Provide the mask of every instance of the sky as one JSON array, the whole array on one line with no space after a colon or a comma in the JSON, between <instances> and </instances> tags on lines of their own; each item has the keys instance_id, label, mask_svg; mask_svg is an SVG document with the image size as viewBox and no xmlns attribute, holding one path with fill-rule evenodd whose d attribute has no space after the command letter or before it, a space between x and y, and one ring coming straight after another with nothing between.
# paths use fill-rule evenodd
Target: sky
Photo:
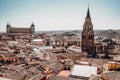
<instances>
[{"instance_id":1,"label":"sky","mask_svg":"<svg viewBox=\"0 0 120 80\"><path fill-rule=\"evenodd\" d=\"M82 30L86 15L87 14L88 4L89 2L90 14L91 16L94 29L103 29L101 30L108 29L120 29L120 8L119 10L120 4L120 0L0 0L0 31L6 31L6 26L8 21L13 27L30 27L31 23L34 22L36 31L42 31L61 30Z\"/></svg>"}]
</instances>

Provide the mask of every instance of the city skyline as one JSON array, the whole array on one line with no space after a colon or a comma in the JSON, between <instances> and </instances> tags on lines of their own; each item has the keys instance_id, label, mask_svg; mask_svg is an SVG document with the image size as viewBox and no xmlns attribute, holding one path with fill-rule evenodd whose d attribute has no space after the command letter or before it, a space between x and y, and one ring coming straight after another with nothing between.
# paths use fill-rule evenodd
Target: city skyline
<instances>
[{"instance_id":1,"label":"city skyline","mask_svg":"<svg viewBox=\"0 0 120 80\"><path fill-rule=\"evenodd\" d=\"M8 22L12 25L10 26L21 27L30 27L31 23L34 22L36 30L37 31L42 31L61 30L82 30L83 23L84 23L87 11L88 5L89 2L90 6L90 11L94 29L119 29L120 25L119 23L120 19L119 13L120 15L119 7L120 1L118 0L90 0L67 0L0 0L0 7L1 13L0 18L0 31L5 31L6 29L7 22Z\"/></svg>"}]
</instances>

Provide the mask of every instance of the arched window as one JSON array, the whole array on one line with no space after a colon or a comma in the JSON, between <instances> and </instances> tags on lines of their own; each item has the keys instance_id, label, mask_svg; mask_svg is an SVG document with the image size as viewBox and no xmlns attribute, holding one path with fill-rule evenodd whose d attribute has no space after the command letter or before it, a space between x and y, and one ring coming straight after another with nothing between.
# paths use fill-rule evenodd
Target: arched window
<instances>
[{"instance_id":1,"label":"arched window","mask_svg":"<svg viewBox=\"0 0 120 80\"><path fill-rule=\"evenodd\" d=\"M89 35L89 39L92 39L93 37L93 35Z\"/></svg>"}]
</instances>

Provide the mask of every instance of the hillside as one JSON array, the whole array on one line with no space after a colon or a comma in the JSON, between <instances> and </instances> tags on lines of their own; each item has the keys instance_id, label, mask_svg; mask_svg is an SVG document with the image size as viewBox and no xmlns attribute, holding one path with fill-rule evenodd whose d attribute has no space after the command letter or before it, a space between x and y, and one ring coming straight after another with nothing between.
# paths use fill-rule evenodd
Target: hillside
<instances>
[{"instance_id":1,"label":"hillside","mask_svg":"<svg viewBox=\"0 0 120 80\"><path fill-rule=\"evenodd\" d=\"M107 38L111 38L120 39L120 30L103 30L105 31L101 31L101 32L96 35L99 36Z\"/></svg>"}]
</instances>

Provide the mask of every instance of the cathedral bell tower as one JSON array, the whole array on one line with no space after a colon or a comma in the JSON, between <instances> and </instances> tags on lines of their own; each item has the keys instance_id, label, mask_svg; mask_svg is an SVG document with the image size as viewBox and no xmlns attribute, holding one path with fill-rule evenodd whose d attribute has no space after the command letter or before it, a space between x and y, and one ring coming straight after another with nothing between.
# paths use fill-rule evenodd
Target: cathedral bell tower
<instances>
[{"instance_id":1,"label":"cathedral bell tower","mask_svg":"<svg viewBox=\"0 0 120 80\"><path fill-rule=\"evenodd\" d=\"M93 25L91 19L89 8L89 4L88 7L87 13L83 27L82 36L82 50L83 52L87 52L89 55L93 55L94 53L94 36Z\"/></svg>"}]
</instances>

